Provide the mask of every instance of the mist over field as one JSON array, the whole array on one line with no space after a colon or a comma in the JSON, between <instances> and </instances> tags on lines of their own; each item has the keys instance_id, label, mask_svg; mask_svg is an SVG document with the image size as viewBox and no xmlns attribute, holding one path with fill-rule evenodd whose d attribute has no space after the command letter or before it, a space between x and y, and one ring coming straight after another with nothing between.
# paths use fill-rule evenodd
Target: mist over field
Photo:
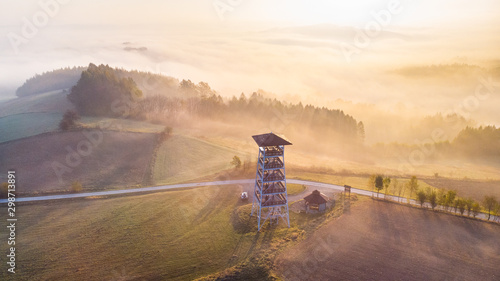
<instances>
[{"instance_id":1,"label":"mist over field","mask_svg":"<svg viewBox=\"0 0 500 281\"><path fill-rule=\"evenodd\" d=\"M362 9L346 4L331 4L324 2L307 5L295 3L264 4L265 9L256 13L257 3L242 2L231 9L218 11L214 6L206 3L189 7L185 4L176 4L175 9L168 1L158 6L146 3L140 11L133 10L132 1L111 9L110 4L84 4L73 2L59 5L57 12L44 25L36 26L34 16L43 9L33 1L27 1L32 5L11 3L13 11L3 19L1 29L2 39L0 43L2 66L0 81L2 98L14 96L13 90L34 74L69 66L86 66L90 62L163 74L196 82L205 81L222 96L228 97L262 89L271 97L277 97L294 102L339 108L363 121L372 128L396 117L417 127L421 118L428 115L456 113L478 125L500 125L498 84L500 79L500 60L498 51L500 46L498 17L489 16L497 3L489 1L453 5L424 3L405 1L373 3ZM380 133L367 131L367 140L372 143L386 141L384 135L395 141L407 141L389 132ZM477 88L484 84L488 95L483 94L479 100L471 100ZM22 36L24 30L32 37L20 43L14 39L12 33ZM95 20L90 20L78 14L81 9L95 13ZM287 10L283 15L273 17L269 14L279 10ZM341 8L351 12L350 19L341 13ZM436 7L447 8L442 14L435 13ZM106 8L115 11L111 15Z\"/></svg>"}]
</instances>

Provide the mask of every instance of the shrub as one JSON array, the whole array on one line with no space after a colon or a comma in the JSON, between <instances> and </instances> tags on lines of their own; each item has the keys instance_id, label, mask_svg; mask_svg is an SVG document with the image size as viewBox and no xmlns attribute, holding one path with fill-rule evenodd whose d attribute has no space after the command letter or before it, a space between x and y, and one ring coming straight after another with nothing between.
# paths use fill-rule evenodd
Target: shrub
<instances>
[{"instance_id":1,"label":"shrub","mask_svg":"<svg viewBox=\"0 0 500 281\"><path fill-rule=\"evenodd\" d=\"M9 183L5 182L0 185L0 198L7 198L8 196L8 184Z\"/></svg>"},{"instance_id":2,"label":"shrub","mask_svg":"<svg viewBox=\"0 0 500 281\"><path fill-rule=\"evenodd\" d=\"M76 193L78 193L82 191L83 189L82 184L80 182L76 181L74 181L71 186L71 192Z\"/></svg>"}]
</instances>

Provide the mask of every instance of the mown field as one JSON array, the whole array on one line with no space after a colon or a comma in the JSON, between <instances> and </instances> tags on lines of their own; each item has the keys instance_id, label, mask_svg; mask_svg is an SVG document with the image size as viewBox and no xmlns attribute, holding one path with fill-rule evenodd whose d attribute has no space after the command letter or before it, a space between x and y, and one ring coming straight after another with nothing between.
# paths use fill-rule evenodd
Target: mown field
<instances>
[{"instance_id":1,"label":"mown field","mask_svg":"<svg viewBox=\"0 0 500 281\"><path fill-rule=\"evenodd\" d=\"M390 203L368 200L363 200L357 206L351 207L350 213L328 223L305 240L281 253L276 261L277 271L287 280L466 280L500 280L500 225L487 223Z\"/></svg>"},{"instance_id":2,"label":"mown field","mask_svg":"<svg viewBox=\"0 0 500 281\"><path fill-rule=\"evenodd\" d=\"M289 184L288 182L287 187L287 191L288 195L297 195L305 191L306 187L304 185L294 184Z\"/></svg>"},{"instance_id":3,"label":"mown field","mask_svg":"<svg viewBox=\"0 0 500 281\"><path fill-rule=\"evenodd\" d=\"M24 113L43 112L57 112L62 113L68 109L72 109L73 105L68 101L66 97L67 93L65 93L61 90L56 90L58 91L53 91L20 98L18 98L3 102L0 103L0 117L11 115Z\"/></svg>"},{"instance_id":4,"label":"mown field","mask_svg":"<svg viewBox=\"0 0 500 281\"><path fill-rule=\"evenodd\" d=\"M424 179L425 182L439 188L450 189L456 190L460 196L466 197L470 197L477 200L482 200L485 195L489 195L496 196L496 198L500 198L500 181L496 180L482 180L484 181L476 180L472 180L466 179L458 180L442 178L430 178L428 179Z\"/></svg>"},{"instance_id":5,"label":"mown field","mask_svg":"<svg viewBox=\"0 0 500 281\"><path fill-rule=\"evenodd\" d=\"M63 114L61 113L54 112L52 113L27 113L11 115L3 117L0 117L0 143L27 137L33 136L44 133L49 132L57 131L59 122L61 121Z\"/></svg>"},{"instance_id":6,"label":"mown field","mask_svg":"<svg viewBox=\"0 0 500 281\"><path fill-rule=\"evenodd\" d=\"M418 183L420 189L433 188L440 188L448 190L455 190L460 197L468 198L469 197L479 202L483 199L485 195L491 195L500 198L500 181L494 181L466 180L460 180L444 178L419 178ZM343 175L315 172L313 167L308 172L307 169L293 169L288 171L287 175L291 178L329 183L342 186L345 185L349 185L355 188L373 191L368 185L368 176ZM407 178L397 178L399 184L405 184L410 180ZM409 197L409 191L407 188L402 197ZM391 190L392 186L390 186L388 194L392 194ZM385 191L381 189L380 193L383 194ZM416 197L415 193L413 193L413 197Z\"/></svg>"},{"instance_id":7,"label":"mown field","mask_svg":"<svg viewBox=\"0 0 500 281\"><path fill-rule=\"evenodd\" d=\"M190 280L220 271L266 253L268 248L276 250L279 244L297 239L302 231L296 227L286 228L281 221L279 227L266 228L262 233L255 233L256 220L249 221L250 204L242 205L239 199L240 188L233 186L205 187L126 197L108 198L91 198L69 201L51 201L42 203L20 204L17 209L18 220L16 247L17 266L15 278L0 270L0 280ZM292 218L292 222L304 224L308 221ZM6 252L7 243L1 243L0 250ZM7 240L6 232L1 232L0 240ZM6 219L3 211L0 219Z\"/></svg>"},{"instance_id":8,"label":"mown field","mask_svg":"<svg viewBox=\"0 0 500 281\"><path fill-rule=\"evenodd\" d=\"M154 180L155 184L165 184L182 182L205 177L214 174L232 167L230 163L235 155L241 157L241 152L191 137L180 135L173 135L161 145L157 152L154 170Z\"/></svg>"},{"instance_id":9,"label":"mown field","mask_svg":"<svg viewBox=\"0 0 500 281\"><path fill-rule=\"evenodd\" d=\"M345 185L349 185L355 188L372 191L372 188L368 187L368 183L369 177L365 176L345 176L334 174L318 173L311 169L311 171L306 171L304 170L300 171L288 172L289 177L304 180L315 181L327 183L334 184L342 186ZM419 187L422 188L433 187L425 182L420 180L419 183ZM403 178L396 178L400 184L405 184L410 180ZM409 196L409 191L407 190L404 196ZM379 192L384 193L384 189Z\"/></svg>"},{"instance_id":10,"label":"mown field","mask_svg":"<svg viewBox=\"0 0 500 281\"><path fill-rule=\"evenodd\" d=\"M98 128L110 130L131 132L146 133L157 133L162 132L165 126L145 122L126 119L113 118L93 117L86 117L81 118L78 122L82 124L85 127L94 128Z\"/></svg>"},{"instance_id":11,"label":"mown field","mask_svg":"<svg viewBox=\"0 0 500 281\"><path fill-rule=\"evenodd\" d=\"M101 141L92 143L83 131L78 131L50 133L0 144L0 157L7 160L0 161L0 170L4 171L15 169L18 176L18 192L41 193L48 191L68 191L74 181L79 181L83 186L83 190L103 190L101 189L135 187L148 181L153 153L156 143L156 135L137 133L93 130L95 131L87 131L101 134ZM94 135L90 138L100 139Z\"/></svg>"}]
</instances>

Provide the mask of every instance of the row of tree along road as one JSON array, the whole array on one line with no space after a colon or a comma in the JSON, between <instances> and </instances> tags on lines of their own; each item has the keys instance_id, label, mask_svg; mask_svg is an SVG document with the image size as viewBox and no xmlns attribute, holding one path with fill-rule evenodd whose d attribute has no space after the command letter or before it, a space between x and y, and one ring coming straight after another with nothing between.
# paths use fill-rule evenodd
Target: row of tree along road
<instances>
[{"instance_id":1,"label":"row of tree along road","mask_svg":"<svg viewBox=\"0 0 500 281\"><path fill-rule=\"evenodd\" d=\"M376 175L371 175L368 182L368 186L377 192L377 198L379 198L380 191L384 191L383 195L385 199L390 198L394 199L401 203L405 198L405 193L410 192L405 202L409 203L413 202L423 208L428 208L456 214L471 216L475 218L483 211L486 215L488 220L495 220L500 222L500 202L493 196L486 195L480 203L471 198L464 198L459 196L455 190L447 190L429 187L421 187L416 176L412 176L408 182L401 182L397 179L392 179L388 176Z\"/></svg>"}]
</instances>

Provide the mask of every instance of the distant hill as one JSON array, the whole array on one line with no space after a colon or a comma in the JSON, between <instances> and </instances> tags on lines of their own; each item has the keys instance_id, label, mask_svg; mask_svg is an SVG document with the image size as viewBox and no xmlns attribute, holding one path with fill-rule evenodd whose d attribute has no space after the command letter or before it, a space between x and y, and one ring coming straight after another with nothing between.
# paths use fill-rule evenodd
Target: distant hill
<instances>
[{"instance_id":1,"label":"distant hill","mask_svg":"<svg viewBox=\"0 0 500 281\"><path fill-rule=\"evenodd\" d=\"M57 90L65 89L69 89L75 85L81 77L82 72L87 70L87 66L67 67L45 72L41 74L36 74L32 77L27 79L16 91L17 97L24 97ZM120 78L124 78L131 77L136 83L138 88L143 92L145 96L155 95L180 96L178 89L180 83L178 79L172 77L154 73L134 70L129 71L122 69L113 69L114 74Z\"/></svg>"}]
</instances>

